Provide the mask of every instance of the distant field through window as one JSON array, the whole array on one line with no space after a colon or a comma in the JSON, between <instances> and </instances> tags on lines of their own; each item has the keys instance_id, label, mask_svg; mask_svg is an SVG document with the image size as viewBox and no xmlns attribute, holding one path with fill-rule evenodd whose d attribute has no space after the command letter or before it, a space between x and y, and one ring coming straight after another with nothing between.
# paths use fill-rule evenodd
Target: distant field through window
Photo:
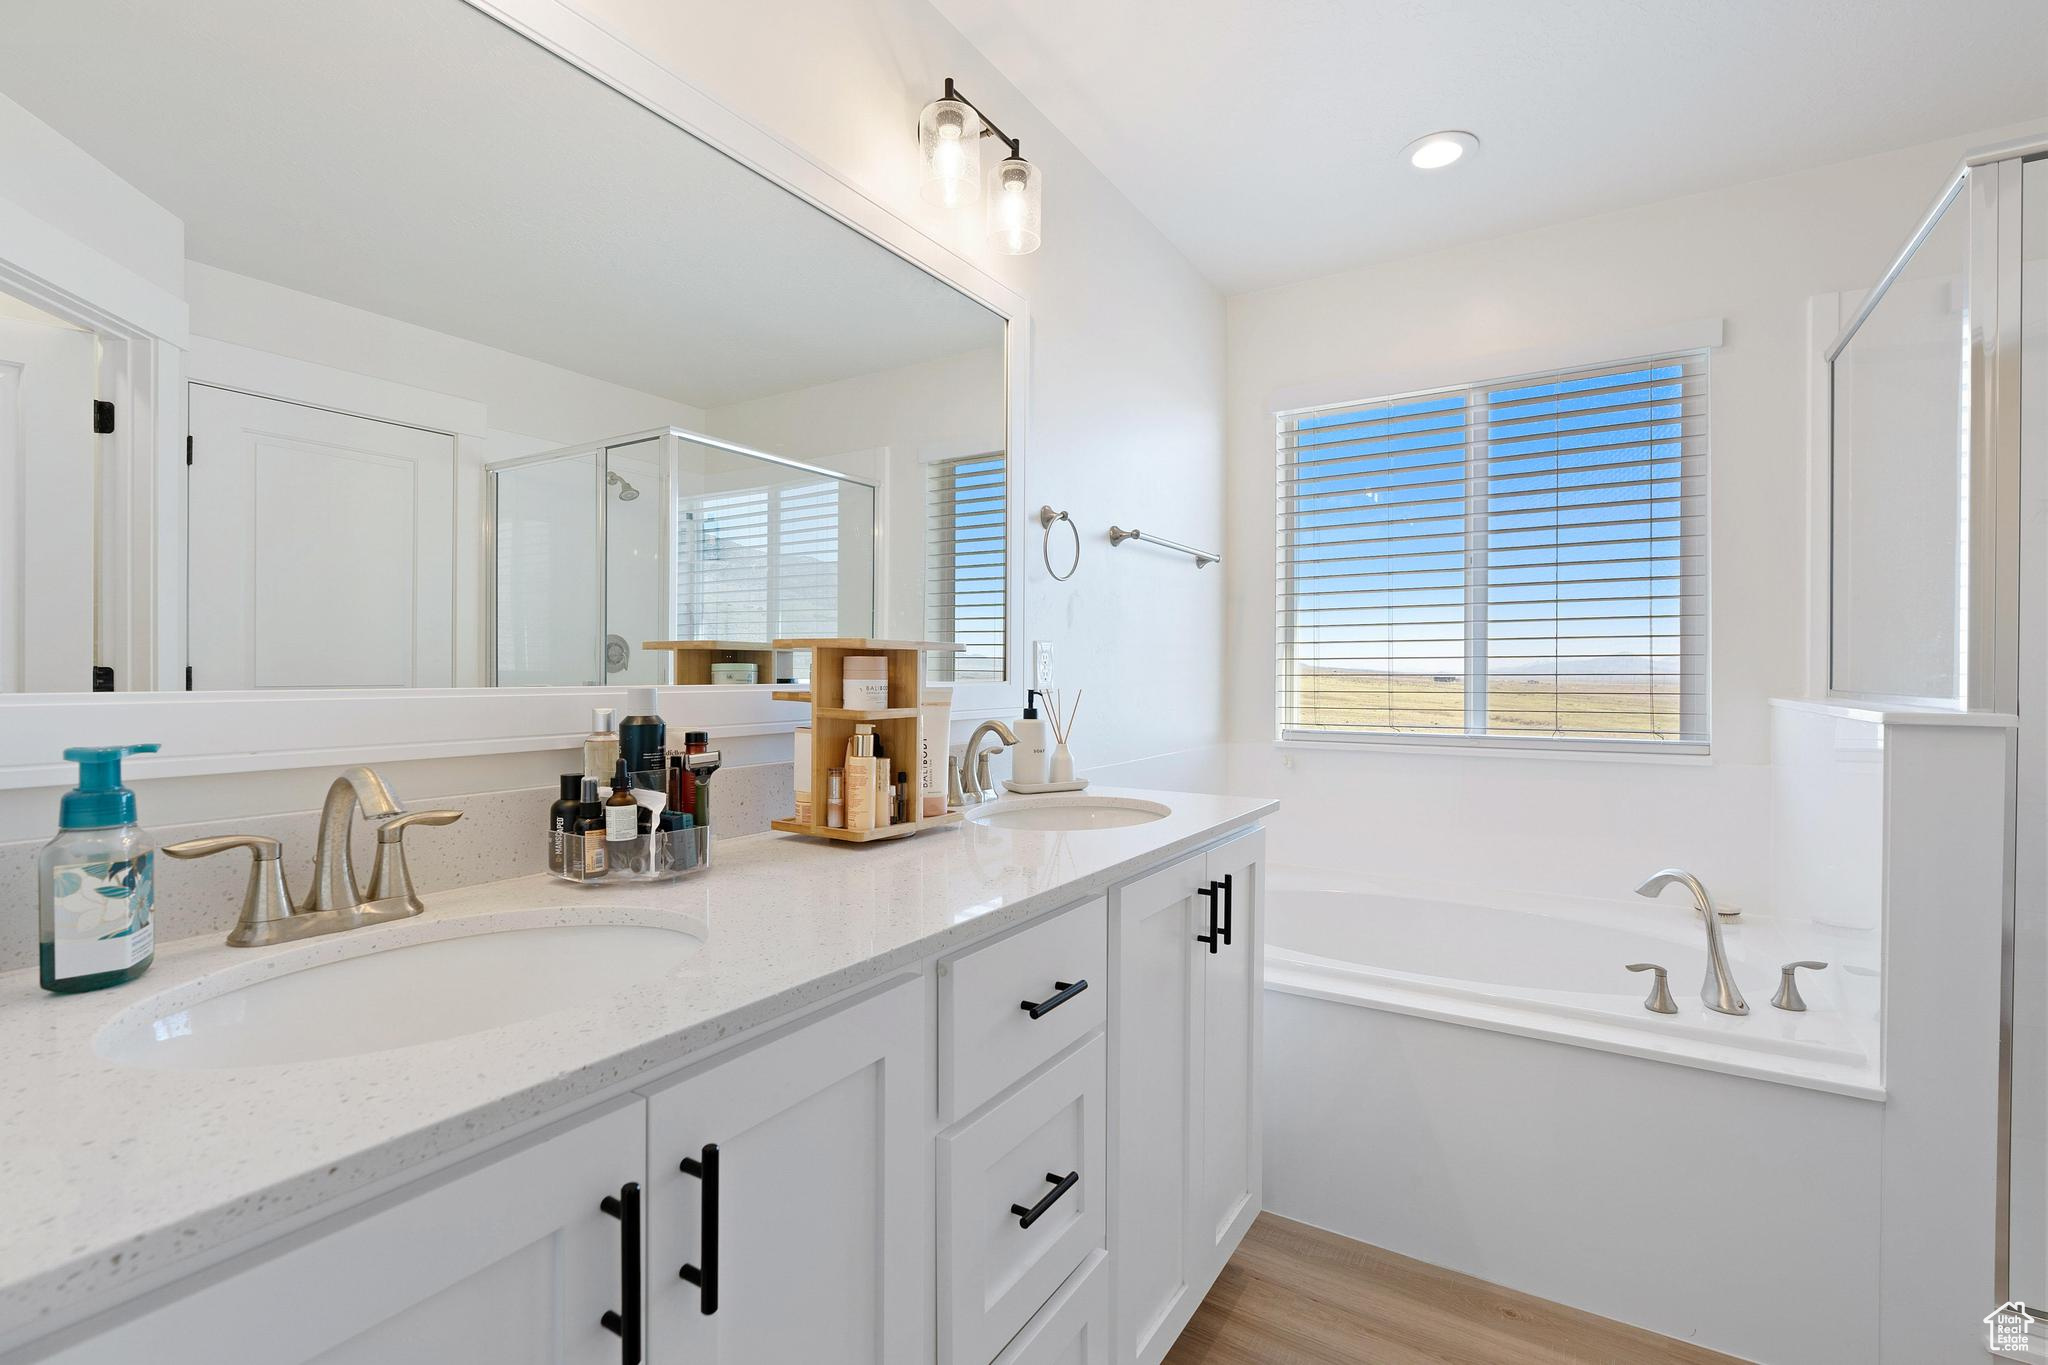
<instances>
[{"instance_id":1,"label":"distant field through window","mask_svg":"<svg viewBox=\"0 0 2048 1365\"><path fill-rule=\"evenodd\" d=\"M1278 723L1282 738L1402 738L1556 745L1702 747L1706 744L1707 356L1695 352L1398 395L1278 415Z\"/></svg>"}]
</instances>

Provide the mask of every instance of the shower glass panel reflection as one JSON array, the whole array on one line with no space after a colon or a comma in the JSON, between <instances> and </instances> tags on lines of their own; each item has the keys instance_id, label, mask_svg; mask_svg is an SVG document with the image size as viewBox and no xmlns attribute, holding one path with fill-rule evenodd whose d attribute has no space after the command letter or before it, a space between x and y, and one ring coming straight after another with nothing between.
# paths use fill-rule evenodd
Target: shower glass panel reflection
<instances>
[{"instance_id":1,"label":"shower glass panel reflection","mask_svg":"<svg viewBox=\"0 0 2048 1365\"><path fill-rule=\"evenodd\" d=\"M866 481L671 428L491 464L485 471L490 532L492 681L504 686L663 684L673 677L673 652L660 643L719 641L765 649L776 637L869 636L876 632L876 488ZM799 652L792 661L798 681L807 676L807 658Z\"/></svg>"},{"instance_id":2,"label":"shower glass panel reflection","mask_svg":"<svg viewBox=\"0 0 2048 1365\"><path fill-rule=\"evenodd\" d=\"M1833 365L1832 686L1839 693L1954 702L1961 698L1968 573L1964 557L1969 479L1967 430L1968 214L1958 194L1942 207L1932 227Z\"/></svg>"}]
</instances>

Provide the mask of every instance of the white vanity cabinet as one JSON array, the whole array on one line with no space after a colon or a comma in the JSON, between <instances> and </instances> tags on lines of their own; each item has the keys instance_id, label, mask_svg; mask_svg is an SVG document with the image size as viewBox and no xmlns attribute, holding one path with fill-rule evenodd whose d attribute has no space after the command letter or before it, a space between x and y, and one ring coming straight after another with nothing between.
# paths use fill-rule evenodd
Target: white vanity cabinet
<instances>
[{"instance_id":1,"label":"white vanity cabinet","mask_svg":"<svg viewBox=\"0 0 2048 1365\"><path fill-rule=\"evenodd\" d=\"M1258 1086L1263 937L1261 912L1263 833L1255 830L1127 883L1110 898L1110 971L1116 987L1110 1003L1111 1085L1115 1097L1111 1120L1113 1361L1118 1365L1156 1365L1173 1343L1257 1213L1260 1195Z\"/></svg>"},{"instance_id":2,"label":"white vanity cabinet","mask_svg":"<svg viewBox=\"0 0 2048 1365\"><path fill-rule=\"evenodd\" d=\"M92 1365L207 1365L252 1359L289 1365L614 1365L1158 1365L1254 1218L1260 1203L1259 1075L1264 835L1255 828L783 1020L764 1022L715 1052L617 1087L582 1111L303 1227L0 1360Z\"/></svg>"},{"instance_id":3,"label":"white vanity cabinet","mask_svg":"<svg viewBox=\"0 0 2048 1365\"><path fill-rule=\"evenodd\" d=\"M913 978L738 1049L647 1093L649 1173L649 1365L763 1365L767 1362L829 1362L833 1365L911 1365L931 1359L930 1292L931 1176L925 981Z\"/></svg>"},{"instance_id":4,"label":"white vanity cabinet","mask_svg":"<svg viewBox=\"0 0 2048 1365\"><path fill-rule=\"evenodd\" d=\"M44 1358L58 1365L207 1365L259 1361L271 1365L445 1365L458 1361L487 1361L495 1365L617 1365L630 1327L626 1278L639 1270L638 1248L625 1242L639 1221L619 1199L636 1200L645 1168L646 1106L627 1098L473 1160L263 1248L256 1258L182 1281L163 1303L140 1302L86 1339Z\"/></svg>"}]
</instances>

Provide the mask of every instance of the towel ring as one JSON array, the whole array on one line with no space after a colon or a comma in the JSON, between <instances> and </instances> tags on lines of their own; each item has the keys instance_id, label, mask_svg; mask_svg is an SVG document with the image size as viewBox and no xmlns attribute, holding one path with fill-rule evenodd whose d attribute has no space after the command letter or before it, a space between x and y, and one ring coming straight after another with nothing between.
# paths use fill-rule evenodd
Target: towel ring
<instances>
[{"instance_id":1,"label":"towel ring","mask_svg":"<svg viewBox=\"0 0 2048 1365\"><path fill-rule=\"evenodd\" d=\"M1081 553L1081 546L1078 529L1066 511L1055 511L1049 504L1041 506L1038 516L1044 535L1042 554L1048 574L1056 581L1067 581L1077 572ZM1054 569L1050 555L1051 526L1059 522L1067 523L1073 536L1073 555L1071 564L1064 574Z\"/></svg>"}]
</instances>

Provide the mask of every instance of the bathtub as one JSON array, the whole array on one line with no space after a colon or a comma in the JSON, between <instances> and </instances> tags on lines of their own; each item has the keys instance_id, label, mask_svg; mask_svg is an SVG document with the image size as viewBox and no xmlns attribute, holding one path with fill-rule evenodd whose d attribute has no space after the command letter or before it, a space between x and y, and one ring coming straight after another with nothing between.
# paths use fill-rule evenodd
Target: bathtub
<instances>
[{"instance_id":1,"label":"bathtub","mask_svg":"<svg viewBox=\"0 0 2048 1365\"><path fill-rule=\"evenodd\" d=\"M1684 898L1604 902L1538 896L1448 898L1356 874L1280 866L1269 869L1266 891L1266 989L1853 1096L1882 1099L1876 971L1858 964L1870 947L1749 915L1722 923L1731 969L1750 1006L1750 1015L1735 1018L1708 1010L1699 997L1706 961L1704 929ZM1799 973L1807 1013L1772 1008L1781 964L1800 959L1830 960L1828 971ZM1624 964L1646 961L1666 966L1679 1015L1659 1015L1643 1008L1651 976L1627 971Z\"/></svg>"}]
</instances>

